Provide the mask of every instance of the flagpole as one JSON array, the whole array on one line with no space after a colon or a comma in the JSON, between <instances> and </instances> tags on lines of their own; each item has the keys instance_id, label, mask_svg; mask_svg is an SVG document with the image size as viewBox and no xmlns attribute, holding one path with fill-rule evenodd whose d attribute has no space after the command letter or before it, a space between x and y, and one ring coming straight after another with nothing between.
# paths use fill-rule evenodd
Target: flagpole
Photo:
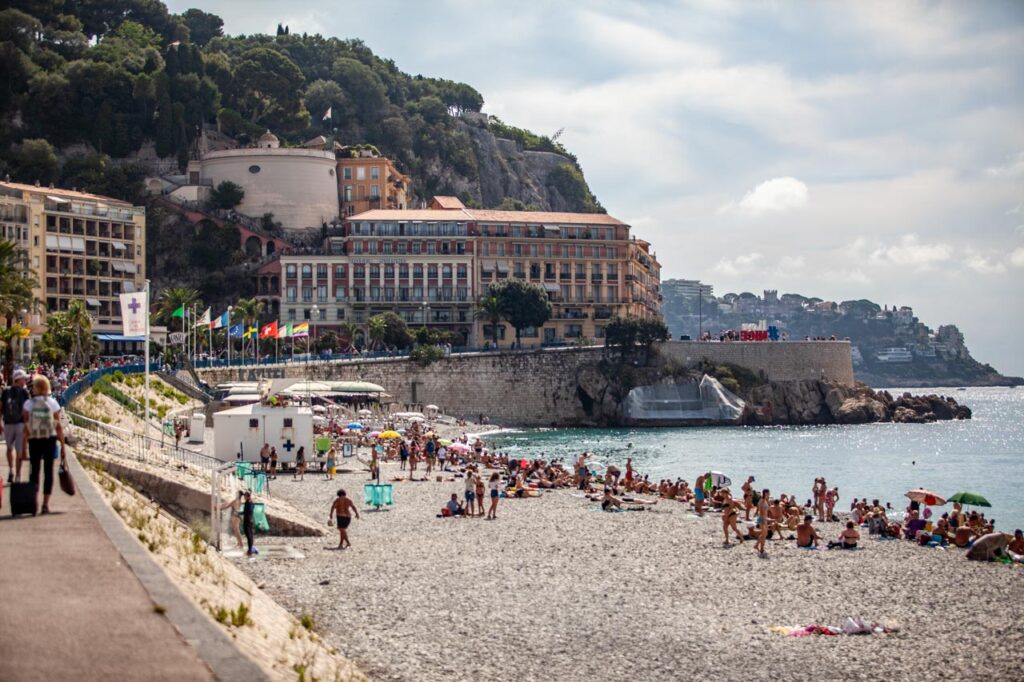
<instances>
[{"instance_id":1,"label":"flagpole","mask_svg":"<svg viewBox=\"0 0 1024 682\"><path fill-rule=\"evenodd\" d=\"M145 299L146 307L144 312L145 318L144 351L144 398L145 410L144 414L145 420L145 435L148 435L150 412L150 334L149 307L150 282L148 278L145 281Z\"/></svg>"}]
</instances>

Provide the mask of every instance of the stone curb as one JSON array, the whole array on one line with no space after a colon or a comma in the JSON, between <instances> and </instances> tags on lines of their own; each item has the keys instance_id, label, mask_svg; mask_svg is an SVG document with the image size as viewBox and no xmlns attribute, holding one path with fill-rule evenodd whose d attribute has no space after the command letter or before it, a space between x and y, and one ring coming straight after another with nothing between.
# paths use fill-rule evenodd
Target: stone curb
<instances>
[{"instance_id":1,"label":"stone curb","mask_svg":"<svg viewBox=\"0 0 1024 682\"><path fill-rule=\"evenodd\" d=\"M258 682L270 680L262 668L239 651L229 637L204 614L181 592L147 551L129 532L120 519L107 503L73 453L67 460L75 478L77 491L82 495L104 532L153 601L166 609L164 615L194 649L218 679L224 682Z\"/></svg>"}]
</instances>

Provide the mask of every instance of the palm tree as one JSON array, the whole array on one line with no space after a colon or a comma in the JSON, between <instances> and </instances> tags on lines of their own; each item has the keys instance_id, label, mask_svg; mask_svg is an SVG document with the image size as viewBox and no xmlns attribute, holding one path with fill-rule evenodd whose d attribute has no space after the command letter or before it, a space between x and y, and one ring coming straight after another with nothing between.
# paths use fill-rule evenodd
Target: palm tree
<instances>
[{"instance_id":1,"label":"palm tree","mask_svg":"<svg viewBox=\"0 0 1024 682\"><path fill-rule=\"evenodd\" d=\"M80 300L73 300L69 303L66 313L66 318L73 341L70 357L71 362L76 366L84 366L93 352L95 342L92 335L92 320L84 302Z\"/></svg>"},{"instance_id":2,"label":"palm tree","mask_svg":"<svg viewBox=\"0 0 1024 682\"><path fill-rule=\"evenodd\" d=\"M347 340L349 349L354 349L356 337L359 332L359 327L355 322L349 321L344 321L339 324L339 337Z\"/></svg>"},{"instance_id":3,"label":"palm tree","mask_svg":"<svg viewBox=\"0 0 1024 682\"><path fill-rule=\"evenodd\" d=\"M489 289L487 293L482 296L474 313L475 319L483 320L490 323L492 331L492 339L495 347L498 347L498 339L499 323L504 319L504 309L501 301L492 289Z\"/></svg>"},{"instance_id":4,"label":"palm tree","mask_svg":"<svg viewBox=\"0 0 1024 682\"><path fill-rule=\"evenodd\" d=\"M240 299L235 305L232 311L232 322L237 323L241 322L243 325L243 333L248 332L249 328L258 322L263 311L264 307L264 302L256 298L249 299ZM244 341L243 343L243 353L244 351Z\"/></svg>"},{"instance_id":5,"label":"palm tree","mask_svg":"<svg viewBox=\"0 0 1024 682\"><path fill-rule=\"evenodd\" d=\"M34 273L29 266L29 254L15 242L8 240L0 240L0 314L5 320L4 336L5 346L3 368L4 374L9 381L13 371L15 340L24 336L24 332L20 331L15 332L16 327L20 329L19 319L26 313L38 310L41 304L32 291L38 286Z\"/></svg>"},{"instance_id":6,"label":"palm tree","mask_svg":"<svg viewBox=\"0 0 1024 682\"><path fill-rule=\"evenodd\" d=\"M381 315L376 315L369 318L368 323L368 335L373 345L374 350L378 348L382 345L387 332L387 324L385 318Z\"/></svg>"},{"instance_id":7,"label":"palm tree","mask_svg":"<svg viewBox=\"0 0 1024 682\"><path fill-rule=\"evenodd\" d=\"M157 299L158 309L153 321L171 326L173 313L183 306L186 310L193 306L202 306L200 294L197 290L187 287L172 287L162 290ZM182 317L182 330L185 330L185 321Z\"/></svg>"}]
</instances>

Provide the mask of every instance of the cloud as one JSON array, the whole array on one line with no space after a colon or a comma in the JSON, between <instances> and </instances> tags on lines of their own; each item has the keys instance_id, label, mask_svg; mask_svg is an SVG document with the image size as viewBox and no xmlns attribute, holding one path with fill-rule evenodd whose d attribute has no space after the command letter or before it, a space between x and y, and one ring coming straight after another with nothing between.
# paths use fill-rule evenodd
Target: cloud
<instances>
[{"instance_id":1,"label":"cloud","mask_svg":"<svg viewBox=\"0 0 1024 682\"><path fill-rule=\"evenodd\" d=\"M978 254L971 254L964 260L964 264L973 271L983 275L1000 274L1006 272L1006 267L1002 262L995 261Z\"/></svg>"},{"instance_id":2,"label":"cloud","mask_svg":"<svg viewBox=\"0 0 1024 682\"><path fill-rule=\"evenodd\" d=\"M763 257L760 253L755 252L737 256L731 259L727 258L720 259L713 269L717 273L728 276L733 276L750 272Z\"/></svg>"},{"instance_id":3,"label":"cloud","mask_svg":"<svg viewBox=\"0 0 1024 682\"><path fill-rule=\"evenodd\" d=\"M905 235L896 243L875 249L869 256L870 261L875 264L894 265L922 271L929 270L952 257L954 250L949 244L939 242L931 243L923 243L916 234Z\"/></svg>"},{"instance_id":4,"label":"cloud","mask_svg":"<svg viewBox=\"0 0 1024 682\"><path fill-rule=\"evenodd\" d=\"M808 188L804 183L792 177L779 177L762 182L749 192L736 204L726 204L719 211L726 213L732 212L753 217L768 213L783 212L800 208L806 205L808 201Z\"/></svg>"},{"instance_id":5,"label":"cloud","mask_svg":"<svg viewBox=\"0 0 1024 682\"><path fill-rule=\"evenodd\" d=\"M1024 177L1024 152L1020 152L1014 157L999 165L990 167L986 169L987 174L994 177L1008 177L1013 178L1020 177Z\"/></svg>"},{"instance_id":6,"label":"cloud","mask_svg":"<svg viewBox=\"0 0 1024 682\"><path fill-rule=\"evenodd\" d=\"M1008 261L1012 267L1024 268L1024 247L1019 247L1010 254Z\"/></svg>"}]
</instances>

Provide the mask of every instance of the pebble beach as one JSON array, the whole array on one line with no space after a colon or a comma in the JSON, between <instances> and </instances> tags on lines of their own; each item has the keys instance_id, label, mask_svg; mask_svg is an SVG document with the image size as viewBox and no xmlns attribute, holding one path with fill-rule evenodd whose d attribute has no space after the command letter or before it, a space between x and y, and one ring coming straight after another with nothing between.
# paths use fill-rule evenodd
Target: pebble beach
<instances>
[{"instance_id":1,"label":"pebble beach","mask_svg":"<svg viewBox=\"0 0 1024 682\"><path fill-rule=\"evenodd\" d=\"M781 679L943 680L970 677L1019 679L1024 668L1024 567L967 562L961 550L920 548L904 541L881 541L865 536L862 549L851 551L800 550L792 540L769 540L767 557L758 557L750 542L723 547L719 515L695 516L687 505L663 499L646 511L608 513L570 489L545 492L538 498L500 500L497 519L436 517L451 493L463 494L463 479L394 483L395 506L377 512L363 504L364 471L327 481L313 473L300 483L281 477L273 491L325 526L336 489L344 486L363 514L349 529L353 548L338 551L335 531L322 538L289 540L307 558L242 561L241 567L293 614L312 614L317 631L375 680L628 680L687 679L710 674L720 680ZM839 625L850 615L898 629L893 634L789 637L770 631L771 626ZM839 534L840 523L817 525L826 540ZM398 464L387 464L382 480L398 475Z\"/></svg>"}]
</instances>

